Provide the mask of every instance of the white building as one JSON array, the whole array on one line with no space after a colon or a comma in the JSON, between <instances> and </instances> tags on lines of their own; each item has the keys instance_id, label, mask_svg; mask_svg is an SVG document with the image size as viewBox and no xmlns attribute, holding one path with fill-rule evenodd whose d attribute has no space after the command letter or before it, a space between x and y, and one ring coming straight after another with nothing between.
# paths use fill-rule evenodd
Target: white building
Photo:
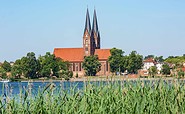
<instances>
[{"instance_id":1,"label":"white building","mask_svg":"<svg viewBox=\"0 0 185 114\"><path fill-rule=\"evenodd\" d=\"M155 66L156 62L151 58L149 58L143 61L144 67L143 65L143 70L148 70L151 66Z\"/></svg>"},{"instance_id":2,"label":"white building","mask_svg":"<svg viewBox=\"0 0 185 114\"><path fill-rule=\"evenodd\" d=\"M163 63L157 63L153 58L149 58L143 61L144 66L143 67L143 73L147 75L148 73L148 69L153 66L157 66L156 67L159 75L161 73L159 72L163 69L162 68Z\"/></svg>"}]
</instances>

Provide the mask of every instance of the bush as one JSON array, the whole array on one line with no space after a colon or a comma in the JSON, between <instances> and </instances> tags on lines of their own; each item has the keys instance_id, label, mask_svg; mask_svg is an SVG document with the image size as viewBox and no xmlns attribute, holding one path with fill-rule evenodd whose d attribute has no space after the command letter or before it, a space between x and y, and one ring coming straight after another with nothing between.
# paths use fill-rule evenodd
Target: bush
<instances>
[{"instance_id":1,"label":"bush","mask_svg":"<svg viewBox=\"0 0 185 114\"><path fill-rule=\"evenodd\" d=\"M185 75L184 71L180 70L178 72L178 78L184 77Z\"/></svg>"},{"instance_id":2,"label":"bush","mask_svg":"<svg viewBox=\"0 0 185 114\"><path fill-rule=\"evenodd\" d=\"M76 78L78 78L78 73L76 73Z\"/></svg>"},{"instance_id":3,"label":"bush","mask_svg":"<svg viewBox=\"0 0 185 114\"><path fill-rule=\"evenodd\" d=\"M59 74L60 78L64 78L66 80L71 80L69 79L73 77L73 72L68 70L64 71L66 70L63 70L59 72Z\"/></svg>"}]
</instances>

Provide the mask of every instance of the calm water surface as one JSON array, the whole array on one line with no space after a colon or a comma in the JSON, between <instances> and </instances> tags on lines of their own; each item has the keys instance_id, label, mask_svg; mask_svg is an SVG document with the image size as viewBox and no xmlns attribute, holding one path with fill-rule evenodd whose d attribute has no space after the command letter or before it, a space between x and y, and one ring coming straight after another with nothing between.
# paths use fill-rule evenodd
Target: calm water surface
<instances>
[{"instance_id":1,"label":"calm water surface","mask_svg":"<svg viewBox=\"0 0 185 114\"><path fill-rule=\"evenodd\" d=\"M32 83L28 82L10 82L6 83L0 82L0 95L5 94L19 94L21 90L23 91L28 90L29 87L31 87L33 92L37 92L39 88L42 89L46 87L50 82L30 82ZM84 82L81 81L77 82L51 82L54 83L56 87L63 87L61 88L66 90L72 88L70 87L75 87L79 89L82 89L84 85Z\"/></svg>"},{"instance_id":2,"label":"calm water surface","mask_svg":"<svg viewBox=\"0 0 185 114\"><path fill-rule=\"evenodd\" d=\"M28 82L10 82L6 83L0 82L0 95L7 95L11 94L12 95L16 95L20 93L21 90L23 94L25 90L28 90L28 88L32 88L32 92L35 93L37 93L39 89L44 89L50 82L30 82L32 83ZM77 89L82 89L84 87L85 83L82 81L78 81L74 82L66 81L62 82L56 81L58 82L51 82L55 84L55 88L61 88L65 90L70 90L70 88L74 88L75 87ZM164 79L164 81L168 86L172 81L172 80L165 81ZM148 80L144 80L145 83L150 83L150 81ZM183 81L179 81L183 84L185 84L185 80L181 80ZM135 83L137 81L130 81L131 83ZM96 84L100 85L100 82L96 82ZM107 81L103 82L106 86ZM95 82L91 82L89 83L93 83ZM158 79L157 83L159 81ZM126 82L128 81L123 81ZM169 82L170 82L170 83L166 83ZM120 82L119 80L118 82Z\"/></svg>"}]
</instances>

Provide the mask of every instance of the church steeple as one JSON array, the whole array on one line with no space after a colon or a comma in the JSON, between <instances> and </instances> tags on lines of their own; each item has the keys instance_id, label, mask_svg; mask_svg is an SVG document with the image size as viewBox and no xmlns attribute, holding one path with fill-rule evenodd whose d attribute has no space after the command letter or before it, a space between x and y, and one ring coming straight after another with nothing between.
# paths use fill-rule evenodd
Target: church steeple
<instances>
[{"instance_id":1,"label":"church steeple","mask_svg":"<svg viewBox=\"0 0 185 114\"><path fill-rule=\"evenodd\" d=\"M96 49L100 49L100 34L98 29L98 25L96 13L96 12L95 8L94 11L93 22L91 35L94 39L94 43L96 44L94 44Z\"/></svg>"},{"instance_id":2,"label":"church steeple","mask_svg":"<svg viewBox=\"0 0 185 114\"><path fill-rule=\"evenodd\" d=\"M86 20L85 24L84 35L87 29L88 32L90 36L91 31L91 27L89 14L88 7L87 9L86 16Z\"/></svg>"},{"instance_id":3,"label":"church steeple","mask_svg":"<svg viewBox=\"0 0 185 114\"><path fill-rule=\"evenodd\" d=\"M87 7L86 19L84 32L83 37L83 44L84 52L84 56L89 56L94 54L95 47L94 46L94 39L95 38L91 37L91 27L89 13L88 9Z\"/></svg>"},{"instance_id":4,"label":"church steeple","mask_svg":"<svg viewBox=\"0 0 185 114\"><path fill-rule=\"evenodd\" d=\"M94 8L94 12L93 21L92 30L97 33L98 33L98 25L97 21L96 10Z\"/></svg>"}]
</instances>

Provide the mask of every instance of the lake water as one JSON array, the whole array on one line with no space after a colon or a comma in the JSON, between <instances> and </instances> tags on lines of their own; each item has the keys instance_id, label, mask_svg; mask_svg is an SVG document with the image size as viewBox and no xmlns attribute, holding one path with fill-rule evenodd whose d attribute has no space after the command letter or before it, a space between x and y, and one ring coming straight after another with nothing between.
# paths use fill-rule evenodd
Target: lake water
<instances>
[{"instance_id":1,"label":"lake water","mask_svg":"<svg viewBox=\"0 0 185 114\"><path fill-rule=\"evenodd\" d=\"M10 82L6 83L0 82L0 95L7 95L12 94L10 95L15 95L19 94L21 90L22 90L24 94L24 91L31 87L32 88L32 92L36 93L36 91L37 93L39 88L42 89L46 87L50 82L30 82L32 83L28 82ZM84 87L85 83L82 81L78 81L74 82L66 81L62 82L56 81L58 82L53 82L56 88L60 88L59 87L65 90L70 90L70 88L74 88L75 87L77 89L82 89ZM164 80L164 82L170 82L173 80ZM144 80L145 83L150 82L150 80ZM181 83L185 84L185 80L182 80ZM102 81L98 82L95 83L98 84ZM131 81L134 83L137 81ZM158 80L152 80L155 81L160 81ZM103 83L107 83L105 82L107 81L103 82ZM89 82L92 83L94 82ZM125 80L124 82L126 82Z\"/></svg>"},{"instance_id":2,"label":"lake water","mask_svg":"<svg viewBox=\"0 0 185 114\"><path fill-rule=\"evenodd\" d=\"M41 89L42 89L46 87L50 82L30 82L32 83L28 82L10 82L6 83L0 82L0 95L5 94L11 94L16 95L14 94L19 94L21 90L24 91L24 90L28 90L29 87L31 87L33 92L38 92L39 87ZM85 83L81 81L77 82L69 82L65 81L67 82L51 82L57 87L61 87L66 90L66 89L70 89L70 87L75 87L80 89L83 88L84 84Z\"/></svg>"}]
</instances>

